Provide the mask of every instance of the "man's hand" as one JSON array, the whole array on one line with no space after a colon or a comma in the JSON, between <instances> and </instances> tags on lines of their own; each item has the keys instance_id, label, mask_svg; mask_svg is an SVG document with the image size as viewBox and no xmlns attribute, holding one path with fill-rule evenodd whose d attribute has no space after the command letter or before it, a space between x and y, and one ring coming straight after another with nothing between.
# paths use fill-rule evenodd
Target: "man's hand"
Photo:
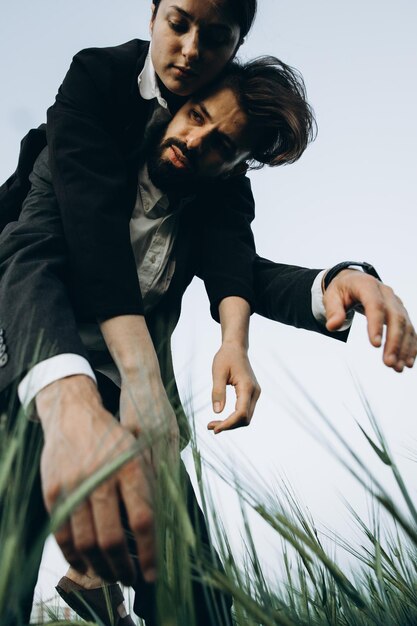
<instances>
[{"instance_id":1,"label":"man's hand","mask_svg":"<svg viewBox=\"0 0 417 626\"><path fill-rule=\"evenodd\" d=\"M87 499L72 514L69 520L56 532L56 539L65 557L74 568L84 573L90 564L96 573L107 581L119 580L126 585L131 585L134 578L133 564L128 552L120 512L120 503L124 504L129 526L136 539L138 557L145 579L151 581L155 579L155 561L154 524L148 481L139 458L135 458L123 466L120 470L94 490ZM47 509L50 513L58 500L70 492L101 467L135 444L134 436L120 426L110 413L103 408L96 386L90 378L80 375L62 379L43 389L38 395L36 401L37 409L44 431L45 441L41 462L41 475L44 498Z\"/></svg>"},{"instance_id":2,"label":"man's hand","mask_svg":"<svg viewBox=\"0 0 417 626\"><path fill-rule=\"evenodd\" d=\"M214 413L220 413L225 407L226 385L234 385L236 394L236 400L235 411L227 419L210 421L207 428L217 434L223 431L249 425L253 415L255 407L260 395L261 391L248 359L247 350L238 344L224 343L214 358L212 370L213 378L212 400Z\"/></svg>"},{"instance_id":3,"label":"man's hand","mask_svg":"<svg viewBox=\"0 0 417 626\"><path fill-rule=\"evenodd\" d=\"M327 319L326 327L330 331L336 331L345 321L347 310L359 304L367 319L369 340L373 346L380 347L383 342L383 329L386 324L386 335L383 356L384 363L398 372L402 372L405 367L413 367L417 353L417 336L404 305L392 289L371 276L357 270L347 269L340 272L331 282L324 294L323 298Z\"/></svg>"},{"instance_id":4,"label":"man's hand","mask_svg":"<svg viewBox=\"0 0 417 626\"><path fill-rule=\"evenodd\" d=\"M228 384L235 386L236 396L235 410L226 420L213 420L208 425L208 429L217 434L223 431L249 425L253 415L255 407L261 391L248 359L248 335L250 308L248 303L243 298L231 296L222 300L219 307L220 318L222 329L222 346L215 356L212 369L213 379L212 399L214 412L219 413L225 408L226 388Z\"/></svg>"}]
</instances>

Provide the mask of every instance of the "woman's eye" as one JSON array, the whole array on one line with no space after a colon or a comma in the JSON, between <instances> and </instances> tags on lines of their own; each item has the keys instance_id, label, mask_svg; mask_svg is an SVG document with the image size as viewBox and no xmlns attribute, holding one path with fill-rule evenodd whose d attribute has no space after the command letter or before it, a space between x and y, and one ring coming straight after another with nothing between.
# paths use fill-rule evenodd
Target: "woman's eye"
<instances>
[{"instance_id":1,"label":"woman's eye","mask_svg":"<svg viewBox=\"0 0 417 626\"><path fill-rule=\"evenodd\" d=\"M175 21L169 20L168 23L171 29L176 32L181 33L183 33L187 31L188 27L187 23L184 21Z\"/></svg>"},{"instance_id":2,"label":"woman's eye","mask_svg":"<svg viewBox=\"0 0 417 626\"><path fill-rule=\"evenodd\" d=\"M228 33L226 32L215 30L208 30L201 33L201 38L202 42L206 47L210 48L214 48L222 46L228 44L230 38Z\"/></svg>"}]
</instances>

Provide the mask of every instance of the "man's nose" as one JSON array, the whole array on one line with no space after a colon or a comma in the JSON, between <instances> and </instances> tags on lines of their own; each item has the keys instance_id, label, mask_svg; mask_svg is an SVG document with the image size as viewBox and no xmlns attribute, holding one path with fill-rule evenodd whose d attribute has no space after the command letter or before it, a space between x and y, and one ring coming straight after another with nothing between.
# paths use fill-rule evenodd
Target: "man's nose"
<instances>
[{"instance_id":1,"label":"man's nose","mask_svg":"<svg viewBox=\"0 0 417 626\"><path fill-rule=\"evenodd\" d=\"M199 35L197 29L190 29L184 36L183 40L182 49L183 56L190 65L198 60L200 55L200 48Z\"/></svg>"},{"instance_id":2,"label":"man's nose","mask_svg":"<svg viewBox=\"0 0 417 626\"><path fill-rule=\"evenodd\" d=\"M188 150L194 150L201 153L203 149L209 138L209 129L204 128L196 128L191 131L187 136L186 143Z\"/></svg>"}]
</instances>

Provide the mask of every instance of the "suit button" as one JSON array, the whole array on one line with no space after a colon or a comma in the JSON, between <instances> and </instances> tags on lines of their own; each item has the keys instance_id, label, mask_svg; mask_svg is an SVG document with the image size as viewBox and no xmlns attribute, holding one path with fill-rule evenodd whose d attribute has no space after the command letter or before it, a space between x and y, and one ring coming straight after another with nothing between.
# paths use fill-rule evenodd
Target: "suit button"
<instances>
[{"instance_id":1,"label":"suit button","mask_svg":"<svg viewBox=\"0 0 417 626\"><path fill-rule=\"evenodd\" d=\"M4 344L0 344L0 357L4 356L3 355L6 351L6 346Z\"/></svg>"},{"instance_id":2,"label":"suit button","mask_svg":"<svg viewBox=\"0 0 417 626\"><path fill-rule=\"evenodd\" d=\"M0 367L4 367L7 363L8 361L8 357L7 353L0 357Z\"/></svg>"}]
</instances>

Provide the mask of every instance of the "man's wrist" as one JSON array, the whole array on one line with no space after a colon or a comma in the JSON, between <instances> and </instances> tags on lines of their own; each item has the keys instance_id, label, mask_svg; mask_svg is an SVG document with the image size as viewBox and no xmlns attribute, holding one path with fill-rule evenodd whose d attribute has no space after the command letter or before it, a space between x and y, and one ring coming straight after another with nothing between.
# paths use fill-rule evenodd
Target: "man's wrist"
<instances>
[{"instance_id":1,"label":"man's wrist","mask_svg":"<svg viewBox=\"0 0 417 626\"><path fill-rule=\"evenodd\" d=\"M250 305L246 300L237 296L232 296L223 299L219 305L219 309L222 332L222 345L231 345L237 348L248 350L248 336L250 313Z\"/></svg>"},{"instance_id":2,"label":"man's wrist","mask_svg":"<svg viewBox=\"0 0 417 626\"><path fill-rule=\"evenodd\" d=\"M312 312L314 317L318 323L325 327L327 322L327 318L326 311L323 300L324 293L323 288L323 280L328 270L323 270L318 273L313 283L311 290L311 302ZM336 332L341 332L347 330L351 325L354 312L352 311L347 314L345 322Z\"/></svg>"},{"instance_id":3,"label":"man's wrist","mask_svg":"<svg viewBox=\"0 0 417 626\"><path fill-rule=\"evenodd\" d=\"M36 419L37 417L33 410L34 401L38 393L44 388L57 380L76 375L81 374L88 376L96 383L96 379L94 373L87 359L80 355L71 353L64 353L49 358L42 361L33 366L19 384L18 389L18 396L24 410L28 412L28 417Z\"/></svg>"},{"instance_id":4,"label":"man's wrist","mask_svg":"<svg viewBox=\"0 0 417 626\"><path fill-rule=\"evenodd\" d=\"M122 379L131 379L139 374L152 377L159 374L159 365L153 343L144 317L137 315L128 315L112 318L100 323L100 327L109 350L119 370Z\"/></svg>"},{"instance_id":5,"label":"man's wrist","mask_svg":"<svg viewBox=\"0 0 417 626\"><path fill-rule=\"evenodd\" d=\"M88 376L82 374L78 374L56 380L45 387L38 393L35 399L36 410L45 433L48 431L49 427L57 422L67 417L67 413L63 409L74 404L74 397L78 400L82 397L83 399L88 401L90 407L95 408L102 408L102 402L95 382Z\"/></svg>"},{"instance_id":6,"label":"man's wrist","mask_svg":"<svg viewBox=\"0 0 417 626\"><path fill-rule=\"evenodd\" d=\"M372 276L378 280L382 282L380 277L376 270L370 263L366 262L344 261L330 268L326 272L323 278L323 285L322 283L323 293L327 289L331 282L337 275L343 271L348 269L359 270L367 274Z\"/></svg>"}]
</instances>

